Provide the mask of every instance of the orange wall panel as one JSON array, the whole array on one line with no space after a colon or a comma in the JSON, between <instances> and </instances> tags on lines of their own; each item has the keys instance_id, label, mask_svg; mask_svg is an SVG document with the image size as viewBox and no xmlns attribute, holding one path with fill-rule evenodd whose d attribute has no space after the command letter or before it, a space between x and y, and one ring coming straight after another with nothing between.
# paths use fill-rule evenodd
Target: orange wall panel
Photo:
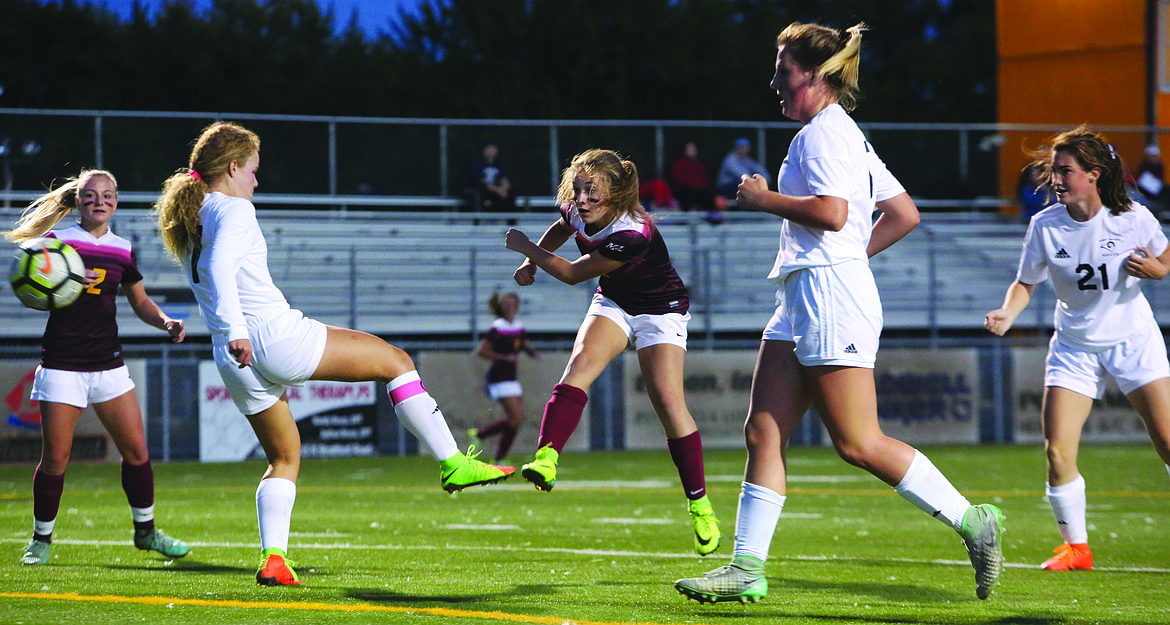
<instances>
[{"instance_id":1,"label":"orange wall panel","mask_svg":"<svg viewBox=\"0 0 1170 625\"><path fill-rule=\"evenodd\" d=\"M998 119L1000 123L1057 124L1071 128L1082 123L1090 125L1146 125L1145 0L997 0L998 94ZM1000 153L1000 193L1013 198L1019 171L1028 160L1020 145L1034 150L1054 133L1050 132L1008 132ZM1137 136L1110 137L1131 168L1137 165L1144 140ZM1159 111L1170 111L1169 96L1159 96ZM1159 125L1167 125L1169 113L1159 114Z\"/></svg>"},{"instance_id":2,"label":"orange wall panel","mask_svg":"<svg viewBox=\"0 0 1170 625\"><path fill-rule=\"evenodd\" d=\"M1145 0L997 0L996 9L998 48L1001 60L1059 51L1085 50L1132 46L1144 47Z\"/></svg>"}]
</instances>

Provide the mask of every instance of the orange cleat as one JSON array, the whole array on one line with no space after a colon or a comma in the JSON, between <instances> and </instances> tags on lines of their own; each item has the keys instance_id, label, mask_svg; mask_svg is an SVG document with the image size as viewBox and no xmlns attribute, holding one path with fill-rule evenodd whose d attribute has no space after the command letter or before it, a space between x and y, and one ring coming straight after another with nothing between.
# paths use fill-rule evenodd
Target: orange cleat
<instances>
[{"instance_id":1,"label":"orange cleat","mask_svg":"<svg viewBox=\"0 0 1170 625\"><path fill-rule=\"evenodd\" d=\"M256 575L257 584L266 586L289 585L302 585L292 567L293 563L287 560L281 555L274 553L262 554L264 560Z\"/></svg>"},{"instance_id":2,"label":"orange cleat","mask_svg":"<svg viewBox=\"0 0 1170 625\"><path fill-rule=\"evenodd\" d=\"M1092 570L1092 551L1086 543L1079 544L1063 544L1054 549L1055 556L1047 560L1041 565L1041 569L1056 571L1081 570Z\"/></svg>"}]
</instances>

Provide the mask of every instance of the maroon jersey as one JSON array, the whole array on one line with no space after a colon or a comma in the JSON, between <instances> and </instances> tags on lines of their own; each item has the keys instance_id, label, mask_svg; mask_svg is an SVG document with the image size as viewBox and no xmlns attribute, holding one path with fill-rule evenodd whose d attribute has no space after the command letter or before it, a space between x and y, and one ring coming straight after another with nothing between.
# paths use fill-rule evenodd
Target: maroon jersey
<instances>
[{"instance_id":1,"label":"maroon jersey","mask_svg":"<svg viewBox=\"0 0 1170 625\"><path fill-rule=\"evenodd\" d=\"M576 231L575 239L580 253L587 254L596 251L605 258L625 262L621 268L600 277L598 291L613 301L629 315L676 313L687 314L689 307L689 293L671 262L668 250L660 233L651 221L639 222L628 216L620 216L594 235L585 234L585 224L578 215L575 207L565 206L561 209L563 220Z\"/></svg>"},{"instance_id":2,"label":"maroon jersey","mask_svg":"<svg viewBox=\"0 0 1170 625\"><path fill-rule=\"evenodd\" d=\"M497 318L483 337L488 343L492 352L505 355L519 354L527 334L519 322L509 322L502 318ZM486 382L491 383L517 380L517 362L509 361L493 359L486 375Z\"/></svg>"},{"instance_id":3,"label":"maroon jersey","mask_svg":"<svg viewBox=\"0 0 1170 625\"><path fill-rule=\"evenodd\" d=\"M96 238L77 225L45 235L69 243L79 252L87 269L101 273L101 280L85 289L73 304L50 313L43 338L41 364L44 368L71 371L103 371L123 366L123 361L116 317L116 298L119 285L136 283L142 280L130 242L109 231L100 238Z\"/></svg>"}]
</instances>

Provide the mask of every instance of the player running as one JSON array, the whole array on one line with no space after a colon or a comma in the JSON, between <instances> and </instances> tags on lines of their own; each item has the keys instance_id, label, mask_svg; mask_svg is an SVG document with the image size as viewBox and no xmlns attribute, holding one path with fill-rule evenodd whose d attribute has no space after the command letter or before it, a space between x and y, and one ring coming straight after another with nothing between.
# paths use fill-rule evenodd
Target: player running
<instances>
[{"instance_id":1,"label":"player running","mask_svg":"<svg viewBox=\"0 0 1170 625\"><path fill-rule=\"evenodd\" d=\"M856 102L862 24L841 32L820 25L792 23L777 38L776 70L770 86L779 94L784 115L803 124L791 144L778 178L778 192L771 192L763 175L744 176L738 190L738 206L783 217L779 251L769 278L779 285L777 310L764 330L754 374L745 432L748 456L736 523L734 556L730 564L698 578L676 580L677 591L701 602L733 601L755 602L767 595L765 560L786 499L786 457L791 434L811 404L815 407L842 459L877 476L907 500L960 534L975 568L977 597L987 598L1001 571L1002 513L991 504L971 505L924 455L907 444L884 435L879 426L873 369L883 320L880 299L867 260L907 235L920 222L916 205L878 157L847 112ZM875 209L882 215L872 222Z\"/></svg>"},{"instance_id":2,"label":"player running","mask_svg":"<svg viewBox=\"0 0 1170 625\"><path fill-rule=\"evenodd\" d=\"M535 244L517 228L507 231L506 247L527 257L514 274L518 285L533 285L537 268L570 285L600 277L599 286L579 330L569 362L544 411L535 459L522 467L522 476L546 493L554 488L559 456L581 418L588 398L586 391L612 360L632 345L636 349L648 396L666 432L669 452L680 476L694 530L694 550L702 556L714 552L721 542L721 533L706 491L701 436L685 403L683 384L689 301L688 291L672 265L665 241L638 200L639 180L635 164L608 150L592 149L577 155L563 173L557 197L562 204L560 217ZM582 256L572 261L552 253L573 237Z\"/></svg>"},{"instance_id":3,"label":"player running","mask_svg":"<svg viewBox=\"0 0 1170 625\"><path fill-rule=\"evenodd\" d=\"M489 398L498 401L506 416L480 428L472 428L469 432L471 439L480 441L490 437L499 436L494 462L500 463L506 458L520 428L525 422L523 403L523 390L518 378L517 363L521 352L538 361L541 356L532 345L522 324L516 319L520 304L519 296L515 293L500 294L496 291L489 300L489 309L496 318L481 340L477 353L479 357L489 360L491 364L486 374L485 392Z\"/></svg>"},{"instance_id":4,"label":"player running","mask_svg":"<svg viewBox=\"0 0 1170 625\"><path fill-rule=\"evenodd\" d=\"M1026 307L1037 284L1050 277L1057 297L1054 315L1055 328L1045 365L1042 425L1046 446L1047 474L1046 492L1064 542L1041 567L1053 571L1092 569L1086 518L1086 484L1076 465L1080 438L1094 399L1103 397L1106 376L1112 376L1142 419L1158 454L1170 470L1170 371L1165 342L1141 286L1141 280L1162 280L1170 270L1170 250L1160 224L1149 210L1126 197L1123 165L1111 146L1099 135L1082 126L1056 135L1049 146L1033 153L1035 166L1041 168L1058 201L1032 217L1025 238L1017 278L1009 287L1002 307L985 315L986 329L1002 337Z\"/></svg>"}]
</instances>

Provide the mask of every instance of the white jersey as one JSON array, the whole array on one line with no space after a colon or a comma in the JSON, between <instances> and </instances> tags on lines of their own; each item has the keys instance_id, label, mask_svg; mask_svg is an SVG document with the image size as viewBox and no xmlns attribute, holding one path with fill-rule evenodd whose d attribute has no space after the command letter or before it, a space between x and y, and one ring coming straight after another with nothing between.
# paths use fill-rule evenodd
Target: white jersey
<instances>
[{"instance_id":1,"label":"white jersey","mask_svg":"<svg viewBox=\"0 0 1170 625\"><path fill-rule=\"evenodd\" d=\"M1024 284L1037 284L1047 277L1051 278L1057 299L1054 320L1057 338L1073 346L1092 351L1110 347L1130 335L1156 324L1150 305L1142 293L1139 278L1126 274L1121 265L1136 248L1145 248L1156 257L1164 254L1168 241L1157 219L1143 206L1132 202L1129 210L1116 216L1104 207L1091 219L1085 222L1074 221L1063 204L1054 204L1032 217L1025 239L1017 279Z\"/></svg>"},{"instance_id":2,"label":"white jersey","mask_svg":"<svg viewBox=\"0 0 1170 625\"><path fill-rule=\"evenodd\" d=\"M254 205L245 199L213 192L206 195L199 212L201 240L191 251L191 256L183 259L183 267L206 323L215 341L229 342L233 340L249 338L248 325L264 321L291 308L282 292L275 286L268 269L266 243L256 218Z\"/></svg>"},{"instance_id":3,"label":"white jersey","mask_svg":"<svg viewBox=\"0 0 1170 625\"><path fill-rule=\"evenodd\" d=\"M831 104L815 116L794 137L779 173L778 188L780 193L791 196L830 196L844 199L849 203L846 226L836 232L801 225L786 219L782 223L778 256L768 278L779 283L788 273L803 268L833 265L852 260L868 261L866 250L870 239L876 202L892 198L906 191L888 170L852 119L839 104Z\"/></svg>"}]
</instances>

